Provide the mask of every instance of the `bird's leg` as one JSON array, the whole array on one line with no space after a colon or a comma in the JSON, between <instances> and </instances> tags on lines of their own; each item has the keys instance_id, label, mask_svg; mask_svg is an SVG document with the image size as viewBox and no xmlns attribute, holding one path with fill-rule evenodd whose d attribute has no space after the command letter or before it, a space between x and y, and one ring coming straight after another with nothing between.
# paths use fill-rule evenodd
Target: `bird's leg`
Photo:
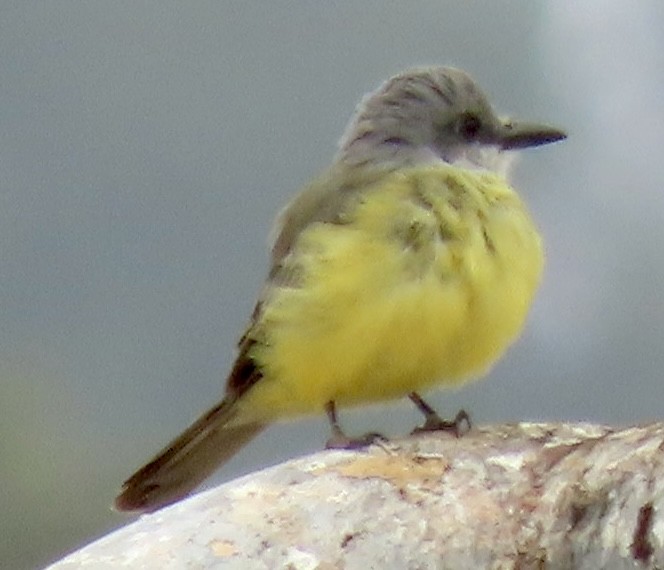
<instances>
[{"instance_id":1,"label":"bird's leg","mask_svg":"<svg viewBox=\"0 0 664 570\"><path fill-rule=\"evenodd\" d=\"M425 416L425 421L423 425L414 429L413 434L432 431L451 431L458 437L470 430L471 426L470 418L465 410L460 410L453 421L448 421L441 418L432 407L427 404L420 395L415 392L410 392L409 398ZM466 424L465 429L462 429L463 424Z\"/></svg>"},{"instance_id":2,"label":"bird's leg","mask_svg":"<svg viewBox=\"0 0 664 570\"><path fill-rule=\"evenodd\" d=\"M365 447L373 443L378 440L385 440L386 438L380 434L376 433L368 433L356 438L352 438L346 435L340 425L337 418L336 407L334 401L330 401L325 405L325 409L331 429L332 433L331 437L326 441L326 449L356 449Z\"/></svg>"}]
</instances>

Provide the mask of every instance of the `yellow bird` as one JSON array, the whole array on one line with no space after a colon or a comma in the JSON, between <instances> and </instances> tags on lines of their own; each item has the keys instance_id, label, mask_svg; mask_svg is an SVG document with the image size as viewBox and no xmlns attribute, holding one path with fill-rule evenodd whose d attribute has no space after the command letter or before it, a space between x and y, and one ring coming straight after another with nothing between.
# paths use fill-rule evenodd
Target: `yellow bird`
<instances>
[{"instance_id":1,"label":"yellow bird","mask_svg":"<svg viewBox=\"0 0 664 570\"><path fill-rule=\"evenodd\" d=\"M447 426L417 393L436 385L454 385L483 375L520 333L540 279L544 259L540 237L524 204L506 180L510 150L546 144L566 138L564 133L552 127L499 118L476 83L463 71L445 66L410 69L391 78L361 102L340 143L340 149L331 167L296 196L278 218L269 277L239 345L239 353L226 383L225 397L126 482L115 504L119 510L152 511L184 497L270 423L281 418L327 411L333 431L332 445L351 445L361 440L346 438L336 420L336 408L408 396L425 413L427 429Z\"/></svg>"}]
</instances>

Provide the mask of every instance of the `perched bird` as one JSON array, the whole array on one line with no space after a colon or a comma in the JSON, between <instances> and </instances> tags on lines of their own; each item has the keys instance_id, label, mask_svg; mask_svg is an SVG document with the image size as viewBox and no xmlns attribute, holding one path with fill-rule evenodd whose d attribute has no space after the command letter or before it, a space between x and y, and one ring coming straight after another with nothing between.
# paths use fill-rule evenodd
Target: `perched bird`
<instances>
[{"instance_id":1,"label":"perched bird","mask_svg":"<svg viewBox=\"0 0 664 570\"><path fill-rule=\"evenodd\" d=\"M363 99L340 142L340 149L331 166L294 198L277 219L269 276L240 344L238 356L227 380L224 398L127 481L115 502L118 510L151 511L181 499L266 427L281 418L327 411L333 431L332 446L363 442L345 436L336 420L336 408L408 396L426 415L425 429L447 426L417 393L436 385L453 386L484 374L513 342L521 330L539 281L543 263L541 239L524 205L506 179L510 151L564 140L563 131L543 125L497 117L482 90L463 70L447 67L413 68L395 76Z\"/></svg>"}]
</instances>

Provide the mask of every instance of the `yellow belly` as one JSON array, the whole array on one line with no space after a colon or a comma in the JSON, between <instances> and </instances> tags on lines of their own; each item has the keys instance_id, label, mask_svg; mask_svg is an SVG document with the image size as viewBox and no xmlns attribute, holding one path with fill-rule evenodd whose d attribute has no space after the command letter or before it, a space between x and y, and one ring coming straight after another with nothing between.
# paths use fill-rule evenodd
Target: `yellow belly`
<instances>
[{"instance_id":1,"label":"yellow belly","mask_svg":"<svg viewBox=\"0 0 664 570\"><path fill-rule=\"evenodd\" d=\"M519 198L501 177L440 165L403 170L385 176L360 193L340 224L314 223L301 234L287 260L298 272L298 284L274 291L263 310L259 325L265 338L252 355L265 375L246 396L246 416L268 418L322 411L325 403L332 400L343 406L400 397L436 384L451 385L482 375L503 353L520 332L539 281L543 259L539 236Z\"/></svg>"}]
</instances>

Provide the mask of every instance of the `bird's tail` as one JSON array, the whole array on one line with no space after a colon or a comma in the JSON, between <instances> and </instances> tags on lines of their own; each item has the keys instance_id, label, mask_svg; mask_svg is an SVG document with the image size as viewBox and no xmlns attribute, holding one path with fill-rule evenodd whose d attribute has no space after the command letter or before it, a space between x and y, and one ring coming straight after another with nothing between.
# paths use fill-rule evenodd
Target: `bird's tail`
<instances>
[{"instance_id":1,"label":"bird's tail","mask_svg":"<svg viewBox=\"0 0 664 570\"><path fill-rule=\"evenodd\" d=\"M266 427L264 424L254 423L243 425L234 424L226 427L237 414L237 398L228 397L208 411L157 455L154 459L139 470L124 483L122 490L115 502L116 509L122 511L133 511L150 512L182 499Z\"/></svg>"}]
</instances>

